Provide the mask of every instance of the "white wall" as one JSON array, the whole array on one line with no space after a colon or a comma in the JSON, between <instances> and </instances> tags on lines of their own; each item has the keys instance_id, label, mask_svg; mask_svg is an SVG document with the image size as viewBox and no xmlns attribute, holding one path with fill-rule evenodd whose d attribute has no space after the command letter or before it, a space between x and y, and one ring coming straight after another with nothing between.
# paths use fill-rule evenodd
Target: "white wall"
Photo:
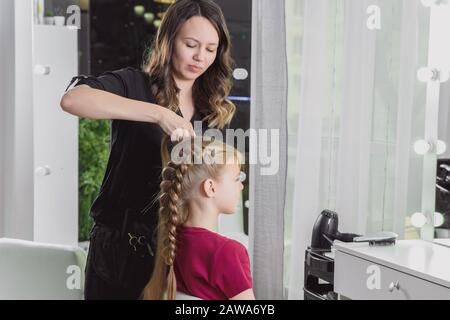
<instances>
[{"instance_id":1,"label":"white wall","mask_svg":"<svg viewBox=\"0 0 450 320\"><path fill-rule=\"evenodd\" d=\"M62 111L59 106L59 100L70 78L77 73L77 30L54 26L33 26L33 0L1 0L0 9L0 86L0 237L4 237L60 244L75 245L78 241L78 119ZM34 65L46 66L51 72L44 75L34 72ZM35 174L35 168L47 166L52 169L45 175Z\"/></svg>"},{"instance_id":2,"label":"white wall","mask_svg":"<svg viewBox=\"0 0 450 320\"><path fill-rule=\"evenodd\" d=\"M13 138L12 133L12 128L14 97L14 26L14 0L3 0L1 4L0 17L0 49L0 79L0 237L5 236L5 212L9 212L11 205L11 195L10 190L12 178L10 165L12 162L12 142Z\"/></svg>"},{"instance_id":3,"label":"white wall","mask_svg":"<svg viewBox=\"0 0 450 320\"><path fill-rule=\"evenodd\" d=\"M0 168L1 172L0 193L0 236L5 237L33 240L33 144L32 99L32 80L30 76L32 65L32 1L24 1L2 0L0 14L1 33L0 40L1 47L0 54L0 99L1 103L0 114L1 135L0 142Z\"/></svg>"}]
</instances>

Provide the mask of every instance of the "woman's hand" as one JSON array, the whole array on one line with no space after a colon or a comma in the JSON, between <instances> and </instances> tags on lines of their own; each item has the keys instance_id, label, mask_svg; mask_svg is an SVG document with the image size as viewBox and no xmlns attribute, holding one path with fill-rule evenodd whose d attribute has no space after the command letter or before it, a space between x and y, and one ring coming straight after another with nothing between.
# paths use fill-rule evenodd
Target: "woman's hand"
<instances>
[{"instance_id":1,"label":"woman's hand","mask_svg":"<svg viewBox=\"0 0 450 320\"><path fill-rule=\"evenodd\" d=\"M174 112L160 105L145 102L126 98L112 93L97 89L91 88L86 85L80 85L66 92L62 98L60 104L64 111L82 118L93 119L114 119L145 122L156 123L162 128L165 133L171 136L172 141L177 141L184 138L195 137L195 133L190 122L179 116Z\"/></svg>"},{"instance_id":2,"label":"woman's hand","mask_svg":"<svg viewBox=\"0 0 450 320\"><path fill-rule=\"evenodd\" d=\"M161 107L160 111L160 115L157 123L158 123L165 133L170 136L172 141L178 141L185 138L195 137L196 135L194 131L191 123L182 117L178 115L174 112L166 108Z\"/></svg>"}]
</instances>

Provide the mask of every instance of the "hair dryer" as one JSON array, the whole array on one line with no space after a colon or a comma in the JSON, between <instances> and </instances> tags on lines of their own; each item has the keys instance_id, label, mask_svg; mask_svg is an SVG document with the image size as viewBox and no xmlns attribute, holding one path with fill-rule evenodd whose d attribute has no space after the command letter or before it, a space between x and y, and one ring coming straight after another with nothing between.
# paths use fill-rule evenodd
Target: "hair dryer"
<instances>
[{"instance_id":1,"label":"hair dryer","mask_svg":"<svg viewBox=\"0 0 450 320\"><path fill-rule=\"evenodd\" d=\"M338 213L328 210L323 210L316 220L313 229L312 234L311 249L330 250L333 240L339 240L345 242L353 242L353 238L360 236L360 235L348 233L340 233L338 230Z\"/></svg>"}]
</instances>

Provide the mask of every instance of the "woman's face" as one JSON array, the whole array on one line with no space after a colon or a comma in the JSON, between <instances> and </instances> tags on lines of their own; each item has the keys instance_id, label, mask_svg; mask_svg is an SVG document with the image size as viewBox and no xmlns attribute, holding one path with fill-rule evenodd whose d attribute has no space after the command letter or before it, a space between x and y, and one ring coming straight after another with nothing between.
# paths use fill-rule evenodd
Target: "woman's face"
<instances>
[{"instance_id":1,"label":"woman's face","mask_svg":"<svg viewBox=\"0 0 450 320\"><path fill-rule=\"evenodd\" d=\"M195 80L200 76L212 65L215 60L219 43L219 35L210 21L203 17L195 16L185 22L178 33L175 39L172 60L172 64L175 73L175 77L181 80Z\"/></svg>"},{"instance_id":2,"label":"woman's face","mask_svg":"<svg viewBox=\"0 0 450 320\"><path fill-rule=\"evenodd\" d=\"M243 189L243 185L241 181L240 172L240 168L238 164L234 163L235 164L226 164L220 177L217 182L216 189L216 196L215 200L219 212L227 214L231 214L236 212L237 206L240 199L240 194Z\"/></svg>"}]
</instances>

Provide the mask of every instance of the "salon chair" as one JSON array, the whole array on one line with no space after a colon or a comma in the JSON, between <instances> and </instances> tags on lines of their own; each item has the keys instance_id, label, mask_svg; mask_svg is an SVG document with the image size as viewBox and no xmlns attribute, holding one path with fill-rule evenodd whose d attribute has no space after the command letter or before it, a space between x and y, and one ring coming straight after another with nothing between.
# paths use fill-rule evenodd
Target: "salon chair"
<instances>
[{"instance_id":1,"label":"salon chair","mask_svg":"<svg viewBox=\"0 0 450 320\"><path fill-rule=\"evenodd\" d=\"M82 300L84 297L84 272L87 255L83 249L77 247L40 243L22 240L5 238L0 238L0 300L7 300L18 299L27 300L31 299L44 300Z\"/></svg>"}]
</instances>

